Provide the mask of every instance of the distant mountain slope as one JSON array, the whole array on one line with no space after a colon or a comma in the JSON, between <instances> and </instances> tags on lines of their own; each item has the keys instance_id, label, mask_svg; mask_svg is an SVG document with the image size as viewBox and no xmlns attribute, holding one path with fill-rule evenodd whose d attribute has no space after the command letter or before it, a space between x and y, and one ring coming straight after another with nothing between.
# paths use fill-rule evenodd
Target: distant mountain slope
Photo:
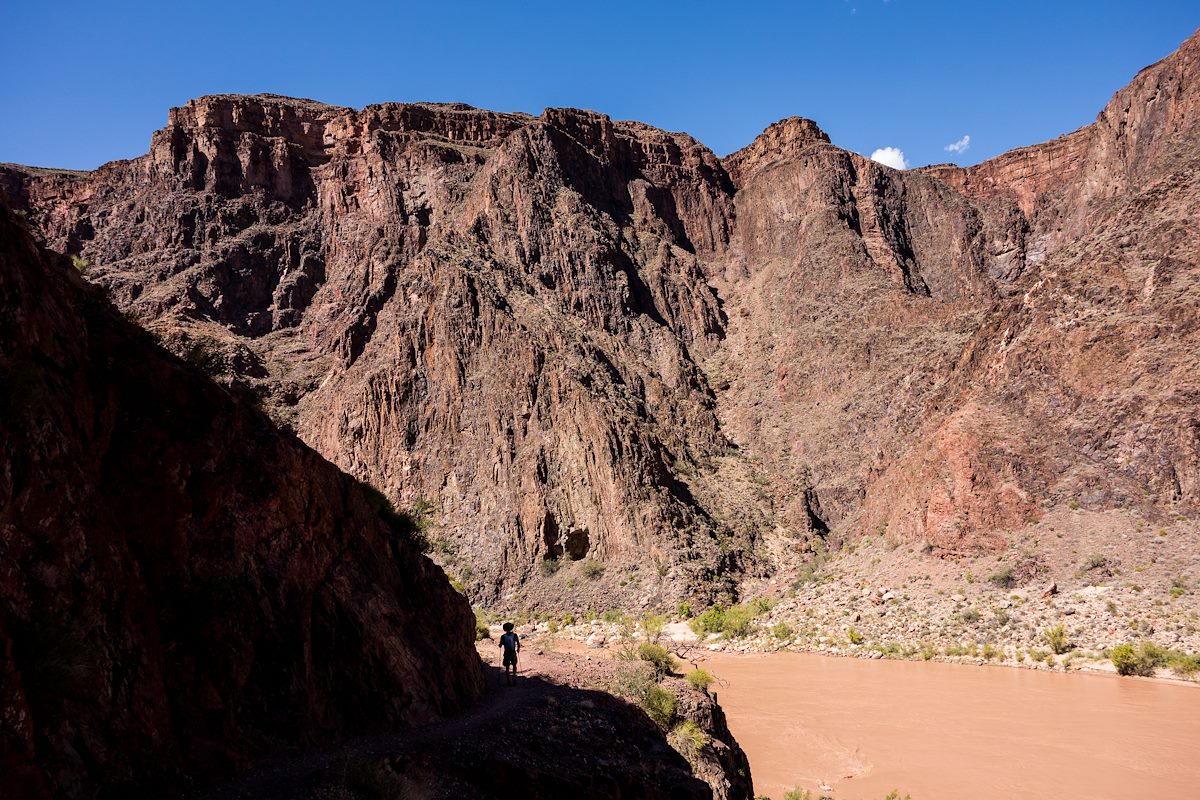
<instances>
[{"instance_id":1,"label":"distant mountain slope","mask_svg":"<svg viewBox=\"0 0 1200 800\"><path fill-rule=\"evenodd\" d=\"M498 114L459 105L387 104L358 111L272 96L200 98L173 112L146 156L81 175L0 168L0 186L52 246L92 263L88 275L182 352L208 351L233 380L265 388L270 409L319 452L408 507L435 509L439 557L482 602L578 609L710 601L736 592L736 579L804 556L817 538L883 530L951 552L1000 546L1001 532L1056 502L1193 509L1200 499L1193 366L1199 37L1193 36L1176 53L1141 72L1086 129L977 165L898 172L836 147L807 119L785 119L723 161L689 137L584 111L551 108L540 116ZM608 569L556 568L561 557L602 561Z\"/></svg>"}]
</instances>

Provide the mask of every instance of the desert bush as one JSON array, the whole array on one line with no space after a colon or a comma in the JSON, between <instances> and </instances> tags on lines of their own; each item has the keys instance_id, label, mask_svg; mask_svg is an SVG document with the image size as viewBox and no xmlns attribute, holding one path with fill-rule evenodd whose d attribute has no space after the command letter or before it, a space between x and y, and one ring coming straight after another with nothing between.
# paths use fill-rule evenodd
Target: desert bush
<instances>
[{"instance_id":1,"label":"desert bush","mask_svg":"<svg viewBox=\"0 0 1200 800\"><path fill-rule=\"evenodd\" d=\"M640 621L640 626L645 637L649 641L657 643L661 637L667 621L664 616L650 612L646 612Z\"/></svg>"},{"instance_id":2,"label":"desert bush","mask_svg":"<svg viewBox=\"0 0 1200 800\"><path fill-rule=\"evenodd\" d=\"M677 705L675 695L660 685L652 684L649 688L639 699L639 703L648 716L661 728L665 730L669 728L675 716Z\"/></svg>"},{"instance_id":3,"label":"desert bush","mask_svg":"<svg viewBox=\"0 0 1200 800\"><path fill-rule=\"evenodd\" d=\"M809 790L801 789L797 787L787 791L784 794L784 800L812 800L812 795Z\"/></svg>"},{"instance_id":4,"label":"desert bush","mask_svg":"<svg viewBox=\"0 0 1200 800\"><path fill-rule=\"evenodd\" d=\"M847 629L847 637L850 643L856 645L862 644L864 640L862 635L853 626Z\"/></svg>"},{"instance_id":5,"label":"desert bush","mask_svg":"<svg viewBox=\"0 0 1200 800\"><path fill-rule=\"evenodd\" d=\"M716 678L704 668L697 668L687 673L686 679L695 689L707 690L708 686L712 684Z\"/></svg>"},{"instance_id":6,"label":"desert bush","mask_svg":"<svg viewBox=\"0 0 1200 800\"><path fill-rule=\"evenodd\" d=\"M786 640L790 639L794 636L794 632L790 625L785 622L780 622L772 627L771 631L773 636L777 639L782 640Z\"/></svg>"},{"instance_id":7,"label":"desert bush","mask_svg":"<svg viewBox=\"0 0 1200 800\"><path fill-rule=\"evenodd\" d=\"M967 608L958 614L959 619L966 624L974 624L980 621L982 615L979 611L973 608Z\"/></svg>"},{"instance_id":8,"label":"desert bush","mask_svg":"<svg viewBox=\"0 0 1200 800\"><path fill-rule=\"evenodd\" d=\"M697 634L702 636L719 633L723 629L725 622L725 609L716 605L709 608L689 621L689 625Z\"/></svg>"},{"instance_id":9,"label":"desert bush","mask_svg":"<svg viewBox=\"0 0 1200 800\"><path fill-rule=\"evenodd\" d=\"M676 725L672 730L672 739L678 750L690 760L700 753L711 741L710 737L694 722L690 720L684 720Z\"/></svg>"},{"instance_id":10,"label":"desert bush","mask_svg":"<svg viewBox=\"0 0 1200 800\"><path fill-rule=\"evenodd\" d=\"M581 571L584 577L593 580L600 578L603 574L605 569L604 565L598 561L593 559L586 559L581 566Z\"/></svg>"},{"instance_id":11,"label":"desert bush","mask_svg":"<svg viewBox=\"0 0 1200 800\"><path fill-rule=\"evenodd\" d=\"M1190 676L1200 670L1200 654L1172 653L1168 659L1168 665L1178 674L1184 676Z\"/></svg>"},{"instance_id":12,"label":"desert bush","mask_svg":"<svg viewBox=\"0 0 1200 800\"><path fill-rule=\"evenodd\" d=\"M671 674L677 665L675 660L666 649L660 645L650 642L643 642L638 646L637 653L639 659L651 665L656 675L661 676Z\"/></svg>"},{"instance_id":13,"label":"desert bush","mask_svg":"<svg viewBox=\"0 0 1200 800\"><path fill-rule=\"evenodd\" d=\"M1060 623L1052 627L1048 628L1043 632L1043 636L1055 654L1062 654L1067 652L1070 648L1067 639L1067 635L1063 624Z\"/></svg>"},{"instance_id":14,"label":"desert bush","mask_svg":"<svg viewBox=\"0 0 1200 800\"><path fill-rule=\"evenodd\" d=\"M761 613L760 606L756 604L740 604L730 607L725 613L721 631L727 638L737 638L749 635L754 627L753 620Z\"/></svg>"},{"instance_id":15,"label":"desert bush","mask_svg":"<svg viewBox=\"0 0 1200 800\"><path fill-rule=\"evenodd\" d=\"M1122 643L1112 648L1110 658L1120 675L1126 675L1149 676L1153 675L1156 665L1153 658L1140 649L1129 643Z\"/></svg>"},{"instance_id":16,"label":"desert bush","mask_svg":"<svg viewBox=\"0 0 1200 800\"><path fill-rule=\"evenodd\" d=\"M654 672L646 664L635 664L635 665L618 669L609 687L612 694L633 699L640 702L640 698L648 692L650 687L655 684Z\"/></svg>"},{"instance_id":17,"label":"desert bush","mask_svg":"<svg viewBox=\"0 0 1200 800\"><path fill-rule=\"evenodd\" d=\"M1016 579L1014 575L1014 571L1012 567L1008 567L992 575L988 579L990 583L1000 589L1005 590L1012 588L1016 583Z\"/></svg>"},{"instance_id":18,"label":"desert bush","mask_svg":"<svg viewBox=\"0 0 1200 800\"><path fill-rule=\"evenodd\" d=\"M553 575L558 572L562 565L561 559L555 558L546 558L542 560L539 569L541 575L548 577Z\"/></svg>"}]
</instances>

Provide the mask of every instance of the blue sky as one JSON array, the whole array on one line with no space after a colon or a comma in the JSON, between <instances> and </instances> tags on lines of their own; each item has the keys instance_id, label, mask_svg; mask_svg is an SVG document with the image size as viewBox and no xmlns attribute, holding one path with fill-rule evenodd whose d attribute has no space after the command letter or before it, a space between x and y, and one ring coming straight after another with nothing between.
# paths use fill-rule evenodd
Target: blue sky
<instances>
[{"instance_id":1,"label":"blue sky","mask_svg":"<svg viewBox=\"0 0 1200 800\"><path fill-rule=\"evenodd\" d=\"M1167 55L1200 25L1200 1L1128 1L810 0L787 3L637 2L396 2L280 3L167 1L62 3L9 0L0 21L0 161L84 169L146 152L151 132L164 125L168 108L207 93L268 91L354 106L386 101L459 101L494 109L539 112L546 106L579 106L692 134L722 155L738 149L778 118L795 115L813 118L843 147L867 154L881 148L898 148L912 166L943 161L972 164L1008 149L1052 138L1091 121L1110 96L1142 67ZM944 148L966 136L970 145L955 153Z\"/></svg>"}]
</instances>

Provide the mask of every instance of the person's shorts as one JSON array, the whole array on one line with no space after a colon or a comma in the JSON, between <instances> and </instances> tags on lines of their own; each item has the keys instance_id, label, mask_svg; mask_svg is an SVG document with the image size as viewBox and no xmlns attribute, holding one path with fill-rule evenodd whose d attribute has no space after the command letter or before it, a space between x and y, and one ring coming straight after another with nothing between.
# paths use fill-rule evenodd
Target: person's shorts
<instances>
[{"instance_id":1,"label":"person's shorts","mask_svg":"<svg viewBox=\"0 0 1200 800\"><path fill-rule=\"evenodd\" d=\"M503 666L516 666L518 661L516 653L506 652L503 657Z\"/></svg>"}]
</instances>

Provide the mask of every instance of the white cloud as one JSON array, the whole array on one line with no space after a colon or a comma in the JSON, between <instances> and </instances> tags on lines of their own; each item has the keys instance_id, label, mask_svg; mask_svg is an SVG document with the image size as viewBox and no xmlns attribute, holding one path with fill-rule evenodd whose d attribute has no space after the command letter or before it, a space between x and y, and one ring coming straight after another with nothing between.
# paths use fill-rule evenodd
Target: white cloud
<instances>
[{"instance_id":1,"label":"white cloud","mask_svg":"<svg viewBox=\"0 0 1200 800\"><path fill-rule=\"evenodd\" d=\"M969 149L970 143L970 135L964 135L961 139L949 145L944 148L946 151L958 154L964 153Z\"/></svg>"},{"instance_id":2,"label":"white cloud","mask_svg":"<svg viewBox=\"0 0 1200 800\"><path fill-rule=\"evenodd\" d=\"M898 170L903 170L908 169L909 165L903 153L899 148L893 147L885 147L876 150L871 154L870 159L877 162Z\"/></svg>"}]
</instances>

